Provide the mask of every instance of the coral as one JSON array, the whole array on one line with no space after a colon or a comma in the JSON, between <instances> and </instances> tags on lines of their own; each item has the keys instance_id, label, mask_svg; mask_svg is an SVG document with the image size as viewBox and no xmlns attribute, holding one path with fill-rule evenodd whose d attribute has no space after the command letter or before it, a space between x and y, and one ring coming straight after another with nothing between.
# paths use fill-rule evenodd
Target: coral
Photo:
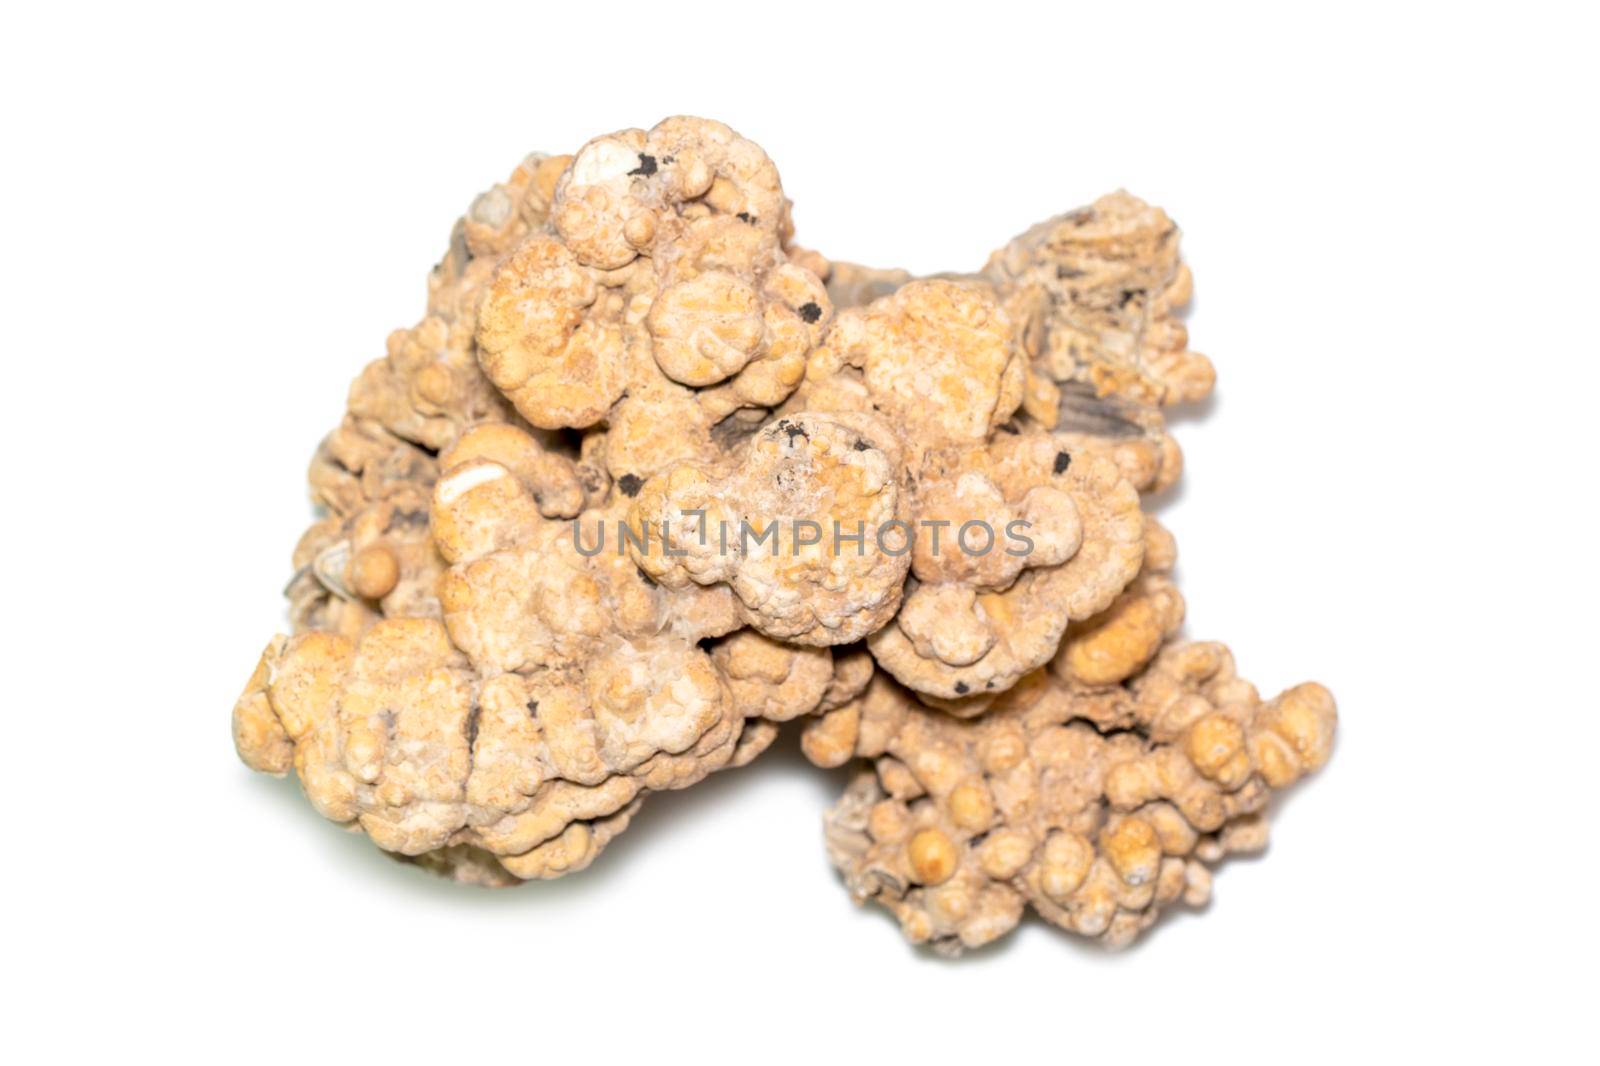
<instances>
[{"instance_id":1,"label":"coral","mask_svg":"<svg viewBox=\"0 0 1600 1066\"><path fill-rule=\"evenodd\" d=\"M1122 191L1035 226L992 255L983 274L999 288L1004 305L1017 323L1024 351L1050 381L1088 384L1100 395L1114 394L1144 403L1168 405L1203 400L1214 383L1214 371L1208 359L1187 349L1187 331L1173 314L1189 300L1193 281L1178 256L1178 230L1165 213Z\"/></svg>"},{"instance_id":2,"label":"coral","mask_svg":"<svg viewBox=\"0 0 1600 1066\"><path fill-rule=\"evenodd\" d=\"M924 278L833 261L798 245L777 168L758 146L718 122L681 117L596 138L571 155L532 155L470 205L430 277L425 315L355 378L343 420L317 448L307 477L320 514L294 550L289 634L271 640L233 709L235 747L252 769L296 776L316 810L405 861L466 883L496 887L580 871L623 829L648 796L757 759L792 720L813 763L864 767L827 819L828 848L853 895L886 904L912 939L952 951L1003 935L1030 905L1052 924L1122 944L1175 900L1203 901L1216 859L1263 843L1267 797L1327 760L1335 721L1331 697L1312 684L1262 702L1220 645L1183 643L1173 538L1141 505L1178 480L1183 460L1161 408L1202 399L1213 379L1176 316L1190 289L1173 225L1162 212L1120 192L1027 231L994 254L981 272Z\"/></svg>"},{"instance_id":3,"label":"coral","mask_svg":"<svg viewBox=\"0 0 1600 1066\"><path fill-rule=\"evenodd\" d=\"M494 268L477 317L478 358L485 375L532 425L550 429L608 424L607 462L613 473L645 477L676 459L714 459L713 424L743 407L775 405L800 384L808 354L831 317L831 305L820 277L784 253L790 220L776 169L760 148L718 122L674 117L649 131L629 130L595 139L579 150L554 187L550 228L527 238Z\"/></svg>"},{"instance_id":4,"label":"coral","mask_svg":"<svg viewBox=\"0 0 1600 1066\"><path fill-rule=\"evenodd\" d=\"M805 385L794 406L834 411L870 409L892 419L910 444L925 445L983 441L1013 414L1023 398L1024 359L1012 340L1012 324L991 293L981 287L937 279L913 281L869 304L841 312L808 362Z\"/></svg>"},{"instance_id":5,"label":"coral","mask_svg":"<svg viewBox=\"0 0 1600 1066\"><path fill-rule=\"evenodd\" d=\"M807 414L772 421L739 450L737 467L720 479L693 465L678 466L646 482L630 510L630 553L642 571L670 588L726 582L738 596L744 620L768 636L813 646L856 642L882 625L897 609L910 558L904 549L906 516L895 437L885 422L862 414ZM846 548L843 536L860 538Z\"/></svg>"},{"instance_id":6,"label":"coral","mask_svg":"<svg viewBox=\"0 0 1600 1066\"><path fill-rule=\"evenodd\" d=\"M984 448L935 449L927 453L917 480L919 542L913 553L913 586L894 622L874 633L868 643L877 661L902 684L943 702L969 698L965 705L940 704L961 714L973 713L1054 654L1070 621L1086 619L1108 606L1139 570L1144 550L1144 522L1137 493L1111 460L1088 451L1075 456L1049 433L1030 431L1000 434ZM949 540L939 552L936 537L944 529Z\"/></svg>"},{"instance_id":7,"label":"coral","mask_svg":"<svg viewBox=\"0 0 1600 1066\"><path fill-rule=\"evenodd\" d=\"M1324 688L1306 683L1263 703L1252 686L1236 677L1228 651L1216 644L1172 644L1127 686L1094 690L1039 670L976 719L959 719L928 708L880 673L860 698L807 723L804 749L812 760L829 767L855 756L872 760L827 816L828 849L854 897L879 901L895 915L908 938L951 954L990 942L1014 927L1028 906L1055 925L1114 946L1126 943L1176 900L1201 905L1211 893L1211 865L1229 852L1260 849L1265 843L1263 811L1271 794L1324 764L1330 752L1336 712Z\"/></svg>"}]
</instances>

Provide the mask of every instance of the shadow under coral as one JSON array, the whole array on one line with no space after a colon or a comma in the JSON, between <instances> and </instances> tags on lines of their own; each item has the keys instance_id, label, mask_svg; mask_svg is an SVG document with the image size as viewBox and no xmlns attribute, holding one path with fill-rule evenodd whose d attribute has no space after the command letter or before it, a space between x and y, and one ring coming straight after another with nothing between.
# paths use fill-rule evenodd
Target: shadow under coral
<instances>
[{"instance_id":1,"label":"shadow under coral","mask_svg":"<svg viewBox=\"0 0 1600 1066\"><path fill-rule=\"evenodd\" d=\"M623 833L616 837L587 869L549 881L512 886L509 890L492 891L450 880L377 848L361 831L332 824L315 813L292 774L280 779L257 774L248 775L251 786L276 797L298 817L318 824L318 838L343 861L350 862L358 874L375 876L385 884L426 898L469 906L536 906L546 902L557 904L571 896L640 876L643 852L655 841L715 809L737 803L738 794L754 786L747 767L716 772L689 788L650 793ZM843 787L844 771L818 771L800 754L798 728L785 728L769 750L756 760L760 774L779 774L810 780L816 793L819 828L814 840L795 844L814 847L820 862L825 863L819 815Z\"/></svg>"}]
</instances>

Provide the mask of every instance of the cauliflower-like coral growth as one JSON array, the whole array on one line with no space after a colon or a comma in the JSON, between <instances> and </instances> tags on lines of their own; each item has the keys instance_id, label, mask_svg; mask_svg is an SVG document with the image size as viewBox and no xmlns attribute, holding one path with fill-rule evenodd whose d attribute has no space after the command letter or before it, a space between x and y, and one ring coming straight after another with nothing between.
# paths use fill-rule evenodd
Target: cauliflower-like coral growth
<instances>
[{"instance_id":1,"label":"cauliflower-like coral growth","mask_svg":"<svg viewBox=\"0 0 1600 1066\"><path fill-rule=\"evenodd\" d=\"M464 882L495 887L571 873L591 863L648 796L757 759L791 720L812 762L865 767L828 819L828 847L853 894L888 905L912 939L950 950L995 939L1030 906L1051 922L1110 943L1124 943L1169 902L1205 898L1211 862L1263 842L1266 797L1327 760L1335 721L1331 697L1311 684L1262 702L1220 645L1182 643L1173 538L1140 504L1177 481L1183 461L1160 407L1203 397L1212 377L1175 315L1190 286L1167 216L1122 193L1034 228L994 254L982 272L925 278L831 261L797 245L778 170L759 147L719 122L682 117L595 138L571 155L532 155L470 205L430 278L426 313L355 379L344 418L313 455L308 480L321 514L294 549L289 634L270 641L233 710L236 749L254 770L296 775L315 809L410 863Z\"/></svg>"},{"instance_id":2,"label":"cauliflower-like coral growth","mask_svg":"<svg viewBox=\"0 0 1600 1066\"><path fill-rule=\"evenodd\" d=\"M894 615L910 560L898 450L887 425L867 416L806 414L771 422L739 449L735 468L721 479L693 466L676 467L646 482L630 511L629 551L642 572L670 587L727 582L738 596L745 621L769 636L807 645L843 644L862 639Z\"/></svg>"},{"instance_id":3,"label":"cauliflower-like coral growth","mask_svg":"<svg viewBox=\"0 0 1600 1066\"><path fill-rule=\"evenodd\" d=\"M713 424L744 407L777 405L803 378L806 358L832 313L821 278L785 253L789 217L776 168L761 149L718 122L674 117L649 131L629 130L595 139L579 150L556 184L548 228L529 234L494 270L477 316L478 359L488 379L532 425L583 428L607 422L609 463L617 472L644 478L673 460L713 458Z\"/></svg>"},{"instance_id":4,"label":"cauliflower-like coral growth","mask_svg":"<svg viewBox=\"0 0 1600 1066\"><path fill-rule=\"evenodd\" d=\"M1265 843L1263 811L1271 792L1322 766L1330 753L1335 721L1334 701L1319 684L1300 685L1265 703L1235 674L1227 650L1215 644L1170 645L1137 681L1111 690L1085 688L1040 670L977 719L962 720L927 708L880 674L861 697L814 720L807 727L805 752L822 765L836 765L853 755L873 760L873 769L856 777L826 820L829 851L856 899L875 899L895 914L908 938L951 953L990 942L1013 928L1029 905L1053 924L1112 945L1124 944L1154 921L1162 907L1179 900L1198 905L1211 893L1210 866L1228 852L1259 849Z\"/></svg>"},{"instance_id":5,"label":"cauliflower-like coral growth","mask_svg":"<svg viewBox=\"0 0 1600 1066\"><path fill-rule=\"evenodd\" d=\"M982 441L1009 419L1023 399L1024 361L1012 338L1012 324L993 296L982 288L946 280L913 281L865 307L842 311L809 361L801 404L809 409L877 411L892 419L913 445Z\"/></svg>"},{"instance_id":6,"label":"cauliflower-like coral growth","mask_svg":"<svg viewBox=\"0 0 1600 1066\"><path fill-rule=\"evenodd\" d=\"M1088 451L1075 456L1046 432L1000 433L985 449L936 449L926 454L917 486L918 545L913 554L913 587L894 623L877 631L868 641L874 657L901 683L940 702L968 698L961 704L940 703L963 714L980 712L990 699L1053 656L1070 621L1086 619L1108 606L1139 570L1145 543L1138 494L1109 459Z\"/></svg>"}]
</instances>

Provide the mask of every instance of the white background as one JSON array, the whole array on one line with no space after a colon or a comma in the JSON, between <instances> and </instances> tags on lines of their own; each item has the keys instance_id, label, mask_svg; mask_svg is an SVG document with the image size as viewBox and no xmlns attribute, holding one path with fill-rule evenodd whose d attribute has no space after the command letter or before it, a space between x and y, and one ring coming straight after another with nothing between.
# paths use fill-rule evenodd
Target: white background
<instances>
[{"instance_id":1,"label":"white background","mask_svg":"<svg viewBox=\"0 0 1600 1066\"><path fill-rule=\"evenodd\" d=\"M8 1056L17 1061L156 1050L178 1059L617 1061L1305 1061L1447 1050L1592 1055L1579 1020L1593 1009L1596 730L1594 557L1597 227L1595 24L1580 7L1269 7L1200 13L1188 5L1048 5L771 5L444 5L433 10L14 5L0 18L6 499L4 948ZM1339 696L1342 734L1331 765L1283 806L1267 856L1225 865L1208 911L1167 918L1132 950L1111 956L1032 921L1001 945L952 963L911 950L882 912L853 908L823 856L819 820L841 779L802 764L791 736L756 766L647 803L640 819L586 874L494 894L432 881L317 818L292 783L249 774L231 752L227 714L263 643L282 626L289 551L310 516L302 476L313 446L340 416L347 383L422 306L425 275L469 200L532 149L570 152L590 136L681 112L719 117L762 144L779 164L804 244L840 258L923 271L971 267L1016 230L1124 185L1177 218L1198 284L1190 334L1221 372L1215 402L1176 423L1188 462L1183 488L1159 512L1179 538L1191 636L1224 638L1265 692L1315 677Z\"/></svg>"}]
</instances>

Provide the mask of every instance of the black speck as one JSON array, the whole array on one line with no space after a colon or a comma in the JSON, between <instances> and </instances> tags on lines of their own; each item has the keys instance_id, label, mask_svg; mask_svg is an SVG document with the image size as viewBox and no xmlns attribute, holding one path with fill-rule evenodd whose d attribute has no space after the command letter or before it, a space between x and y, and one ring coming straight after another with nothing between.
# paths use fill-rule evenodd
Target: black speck
<instances>
[{"instance_id":1,"label":"black speck","mask_svg":"<svg viewBox=\"0 0 1600 1066\"><path fill-rule=\"evenodd\" d=\"M966 695L970 690L969 686L964 681L957 681L954 686L955 690L958 695Z\"/></svg>"},{"instance_id":2,"label":"black speck","mask_svg":"<svg viewBox=\"0 0 1600 1066\"><path fill-rule=\"evenodd\" d=\"M857 439L853 446L855 451L862 451L869 450L871 446L864 439Z\"/></svg>"},{"instance_id":3,"label":"black speck","mask_svg":"<svg viewBox=\"0 0 1600 1066\"><path fill-rule=\"evenodd\" d=\"M819 305L814 302L807 302L798 309L798 313L803 320L808 323L814 323L818 321L822 315L822 311Z\"/></svg>"},{"instance_id":4,"label":"black speck","mask_svg":"<svg viewBox=\"0 0 1600 1066\"><path fill-rule=\"evenodd\" d=\"M643 481L636 475L629 473L621 476L618 481L618 487L624 495L630 498L636 497L642 487Z\"/></svg>"},{"instance_id":5,"label":"black speck","mask_svg":"<svg viewBox=\"0 0 1600 1066\"><path fill-rule=\"evenodd\" d=\"M1071 458L1068 452L1064 451L1058 451L1055 457L1053 468L1053 472L1058 475L1064 473L1068 468L1070 464Z\"/></svg>"},{"instance_id":6,"label":"black speck","mask_svg":"<svg viewBox=\"0 0 1600 1066\"><path fill-rule=\"evenodd\" d=\"M780 431L786 433L791 443L797 437L809 439L808 435L802 427L786 419L778 422L776 428Z\"/></svg>"},{"instance_id":7,"label":"black speck","mask_svg":"<svg viewBox=\"0 0 1600 1066\"><path fill-rule=\"evenodd\" d=\"M998 427L1000 431L1004 432L1010 435L1017 435L1021 432L1014 422L1008 422L1002 424Z\"/></svg>"},{"instance_id":8,"label":"black speck","mask_svg":"<svg viewBox=\"0 0 1600 1066\"><path fill-rule=\"evenodd\" d=\"M635 175L648 177L656 173L657 169L657 159L653 156L648 154L640 153L640 165L635 169L629 172L630 175Z\"/></svg>"},{"instance_id":9,"label":"black speck","mask_svg":"<svg viewBox=\"0 0 1600 1066\"><path fill-rule=\"evenodd\" d=\"M737 213L736 217L747 224L755 225L757 221L756 217L747 212L742 211Z\"/></svg>"},{"instance_id":10,"label":"black speck","mask_svg":"<svg viewBox=\"0 0 1600 1066\"><path fill-rule=\"evenodd\" d=\"M464 723L464 735L469 750L473 747L479 733L481 712L481 708L478 704L474 703L471 708L468 716Z\"/></svg>"},{"instance_id":11,"label":"black speck","mask_svg":"<svg viewBox=\"0 0 1600 1066\"><path fill-rule=\"evenodd\" d=\"M1126 289L1122 291L1119 307L1125 307L1135 299L1143 294L1141 289Z\"/></svg>"},{"instance_id":12,"label":"black speck","mask_svg":"<svg viewBox=\"0 0 1600 1066\"><path fill-rule=\"evenodd\" d=\"M526 708L530 716L536 716L539 708L539 703L537 699L527 701Z\"/></svg>"},{"instance_id":13,"label":"black speck","mask_svg":"<svg viewBox=\"0 0 1600 1066\"><path fill-rule=\"evenodd\" d=\"M991 679L986 682L985 687L987 689L992 689L994 686L994 681L995 680Z\"/></svg>"}]
</instances>

